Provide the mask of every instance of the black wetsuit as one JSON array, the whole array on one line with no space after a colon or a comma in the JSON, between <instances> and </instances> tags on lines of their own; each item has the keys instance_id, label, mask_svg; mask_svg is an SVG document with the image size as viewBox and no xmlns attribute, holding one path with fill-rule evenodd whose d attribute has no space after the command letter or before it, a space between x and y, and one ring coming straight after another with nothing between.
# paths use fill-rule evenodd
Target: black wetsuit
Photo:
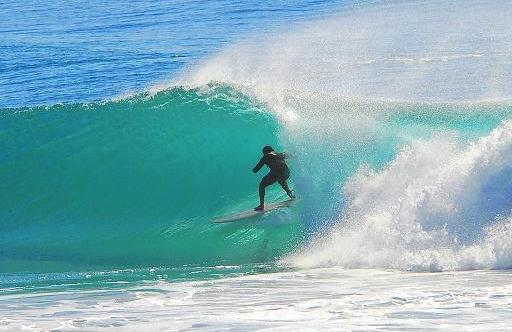
<instances>
[{"instance_id":1,"label":"black wetsuit","mask_svg":"<svg viewBox=\"0 0 512 332\"><path fill-rule=\"evenodd\" d=\"M276 182L282 182L287 180L290 176L290 172L285 160L286 157L284 153L279 153L271 152L264 155L260 160L256 166L254 167L253 172L256 173L260 170L263 165L267 165L270 169L269 173L263 177L261 181L262 185L267 186L272 184Z\"/></svg>"}]
</instances>

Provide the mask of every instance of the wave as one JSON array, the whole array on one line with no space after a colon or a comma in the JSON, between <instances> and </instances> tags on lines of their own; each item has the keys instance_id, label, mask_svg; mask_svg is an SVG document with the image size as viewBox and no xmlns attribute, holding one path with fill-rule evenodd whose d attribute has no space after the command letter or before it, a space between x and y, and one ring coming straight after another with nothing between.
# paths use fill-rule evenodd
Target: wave
<instances>
[{"instance_id":1,"label":"wave","mask_svg":"<svg viewBox=\"0 0 512 332\"><path fill-rule=\"evenodd\" d=\"M42 271L181 266L185 264L209 266L279 261L297 267L340 265L349 268L391 268L428 271L476 268L510 268L510 182L511 107L512 83L509 67L511 7L504 2L474 1L464 4L441 2L395 2L349 6L327 19L304 22L288 30L253 38L231 46L167 84L158 84L144 93L109 102L2 110L0 126L0 218L2 224L0 261L5 271ZM250 171L265 143L290 152L293 184L301 203L253 222L220 226L210 223L214 217L255 206L258 180ZM277 187L270 191L269 199L279 199L282 194Z\"/></svg>"},{"instance_id":2,"label":"wave","mask_svg":"<svg viewBox=\"0 0 512 332\"><path fill-rule=\"evenodd\" d=\"M0 237L3 247L1 258L5 272L24 271L86 270L194 265L210 266L270 262L279 259L287 265L304 267L334 264L349 267L381 267L414 270L434 270L508 266L507 258L492 260L493 246L508 246L508 242L495 229L508 230L507 218L511 193L508 153L512 142L511 123L505 122L512 112L509 104L441 104L384 102L292 93L286 97L286 112L280 112L228 85L212 84L197 89L173 88L153 95L145 94L111 102L2 110L0 174L3 186L0 208L4 231ZM221 226L210 223L217 216L250 208L257 203L257 179L250 171L257 158L262 144L270 144L290 152L293 186L302 199L300 204L257 221ZM269 199L282 199L279 187L269 192ZM485 257L480 260L467 258L475 250ZM500 257L510 256L505 250Z\"/></svg>"}]
</instances>

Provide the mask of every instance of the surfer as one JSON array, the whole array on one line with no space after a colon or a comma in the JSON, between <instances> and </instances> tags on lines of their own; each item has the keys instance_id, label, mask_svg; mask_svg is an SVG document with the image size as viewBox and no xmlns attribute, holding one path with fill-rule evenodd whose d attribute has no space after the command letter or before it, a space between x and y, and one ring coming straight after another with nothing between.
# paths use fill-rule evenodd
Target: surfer
<instances>
[{"instance_id":1,"label":"surfer","mask_svg":"<svg viewBox=\"0 0 512 332\"><path fill-rule=\"evenodd\" d=\"M283 153L276 153L272 147L267 145L262 150L263 156L258 163L253 169L253 173L257 173L265 164L270 169L269 173L263 177L259 185L259 193L260 205L253 210L259 211L264 210L264 206L265 188L270 185L278 182L282 188L286 191L287 195L292 199L296 198L293 193L289 188L287 183L290 173L289 169L285 161L286 155Z\"/></svg>"}]
</instances>

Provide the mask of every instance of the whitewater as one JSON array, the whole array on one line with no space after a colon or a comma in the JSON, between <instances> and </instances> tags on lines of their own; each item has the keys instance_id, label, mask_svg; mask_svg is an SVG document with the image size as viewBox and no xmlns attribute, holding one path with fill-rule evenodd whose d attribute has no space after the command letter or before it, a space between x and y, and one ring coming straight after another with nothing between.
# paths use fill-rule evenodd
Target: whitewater
<instances>
[{"instance_id":1,"label":"whitewater","mask_svg":"<svg viewBox=\"0 0 512 332\"><path fill-rule=\"evenodd\" d=\"M512 2L479 0L466 2L422 1L345 2L332 7L313 4L315 15L298 17L239 36L206 54L199 52L169 77L152 79L148 84L124 86L109 98L86 92L79 98L39 105L24 102L23 92L15 93L15 102L2 100L0 114L0 247L0 330L213 330L452 331L456 329L480 331L507 331L512 314L512 201L512 21ZM291 184L301 200L290 208L279 209L260 218L224 225L212 224L213 218L251 208L257 204L258 177L250 172L267 143L290 154ZM269 190L268 200L285 199L279 188ZM242 15L253 12L247 8L230 12ZM122 15L122 20L139 20L139 16Z\"/></svg>"}]
</instances>

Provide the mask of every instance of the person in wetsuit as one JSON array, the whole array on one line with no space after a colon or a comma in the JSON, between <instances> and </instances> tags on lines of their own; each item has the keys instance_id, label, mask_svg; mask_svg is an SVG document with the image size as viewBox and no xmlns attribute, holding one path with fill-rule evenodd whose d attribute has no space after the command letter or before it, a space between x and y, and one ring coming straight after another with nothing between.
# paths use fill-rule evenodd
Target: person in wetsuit
<instances>
[{"instance_id":1,"label":"person in wetsuit","mask_svg":"<svg viewBox=\"0 0 512 332\"><path fill-rule=\"evenodd\" d=\"M290 173L289 169L285 161L286 155L283 153L276 153L271 146L265 146L262 151L263 156L258 163L253 169L253 173L257 173L265 164L270 169L269 173L263 177L259 185L259 191L260 205L254 209L258 211L264 210L264 206L265 188L270 185L278 182L280 185L286 192L291 199L295 198L292 191L289 188L287 183Z\"/></svg>"}]
</instances>

